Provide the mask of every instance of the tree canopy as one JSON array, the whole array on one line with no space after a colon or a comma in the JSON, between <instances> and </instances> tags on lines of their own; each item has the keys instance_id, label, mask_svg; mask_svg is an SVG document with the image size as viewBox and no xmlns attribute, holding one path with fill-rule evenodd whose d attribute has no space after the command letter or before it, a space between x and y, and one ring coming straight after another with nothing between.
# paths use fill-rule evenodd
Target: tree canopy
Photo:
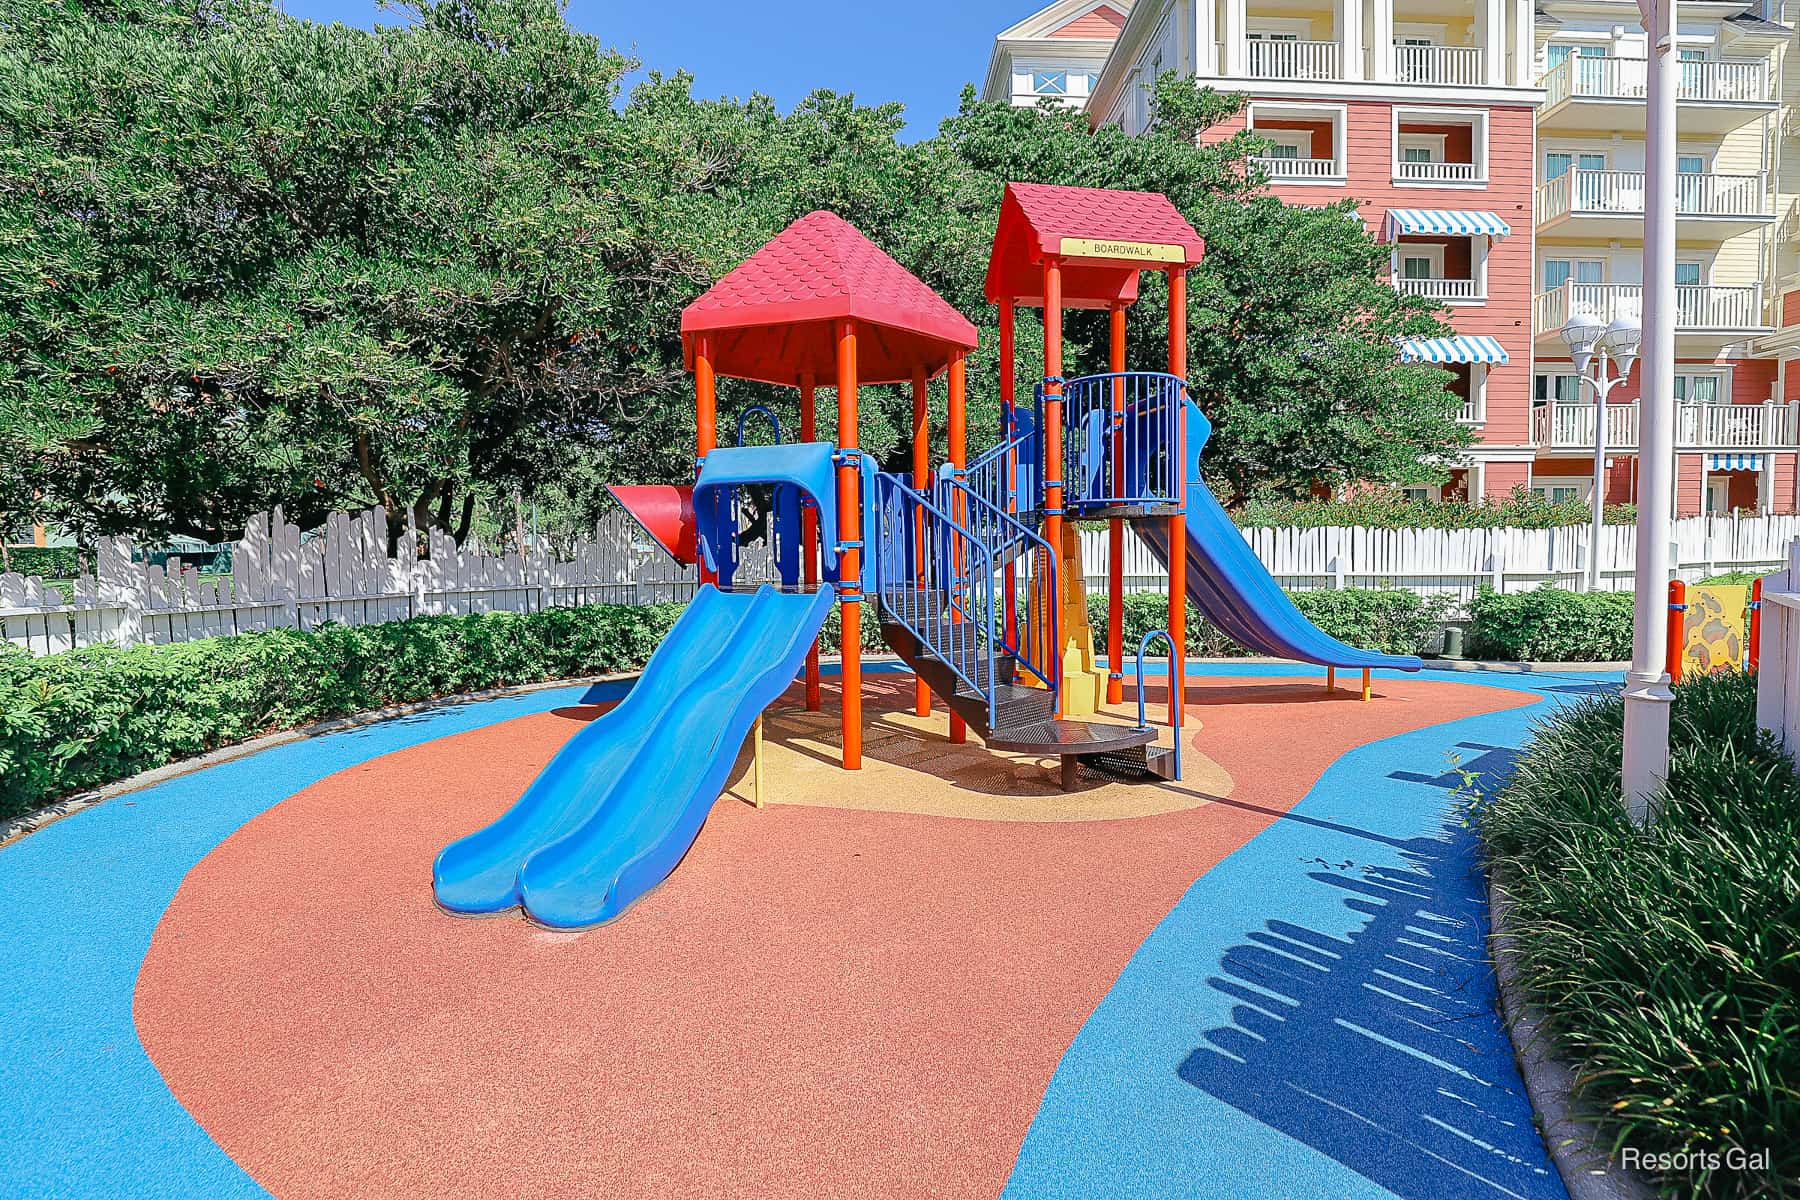
<instances>
[{"instance_id":1,"label":"tree canopy","mask_svg":"<svg viewBox=\"0 0 1800 1200\"><path fill-rule=\"evenodd\" d=\"M1393 338L1445 332L1429 303L1398 294L1380 278L1387 256L1346 206L1288 207L1265 192L1246 162L1262 144L1250 134L1200 139L1242 103L1167 77L1157 85L1153 129L1135 139L1066 111L978 102L971 89L934 139L901 143L902 110L820 90L784 114L766 98L701 100L684 74L656 74L622 94L633 61L568 26L552 0L422 0L401 10L406 23L369 32L290 19L263 0L0 0L0 516L44 516L83 535L120 531L231 536L249 513L281 503L303 525L328 509L371 504L464 534L479 500L524 494L568 524L592 520L604 482L678 481L692 474L692 397L678 342L680 308L791 220L817 207L836 210L946 296L984 331L969 388L976 446L996 428L994 316L980 290L1002 186L1010 179L1164 191L1208 238L1209 254L1190 287L1191 381L1217 428L1205 469L1230 497L1303 494L1317 482L1428 480L1466 441L1441 369L1396 363ZM863 444L887 462L903 461L908 401L897 389L871 389L862 406ZM1151 283L1132 320L1135 365L1160 365L1162 306ZM1075 313L1067 329L1070 371L1104 366L1103 319ZM720 409L761 401L794 415L793 395L727 382ZM1022 323L1019 378L1036 377L1037 334Z\"/></svg>"}]
</instances>

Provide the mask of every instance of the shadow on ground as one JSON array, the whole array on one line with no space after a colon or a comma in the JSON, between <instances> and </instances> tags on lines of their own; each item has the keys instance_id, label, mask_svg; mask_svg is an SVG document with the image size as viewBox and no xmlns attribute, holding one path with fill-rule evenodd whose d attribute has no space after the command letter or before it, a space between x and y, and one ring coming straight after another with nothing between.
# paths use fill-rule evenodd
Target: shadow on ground
<instances>
[{"instance_id":1,"label":"shadow on ground","mask_svg":"<svg viewBox=\"0 0 1800 1200\"><path fill-rule=\"evenodd\" d=\"M1396 839L1338 824L1329 827L1390 848L1373 863L1323 863L1306 875L1311 886L1328 889L1354 917L1321 922L1331 933L1277 920L1247 934L1223 956L1224 974L1206 982L1233 1000L1232 1024L1209 1030L1178 1068L1182 1080L1298 1140L1407 1200L1564 1196L1560 1181L1547 1168L1504 1032L1492 1021L1496 990L1486 951L1487 917L1473 834L1456 820L1437 836ZM1486 792L1509 771L1514 752L1502 747L1467 745L1475 787ZM1451 789L1466 783L1459 769L1439 776L1397 771L1395 777Z\"/></svg>"}]
</instances>

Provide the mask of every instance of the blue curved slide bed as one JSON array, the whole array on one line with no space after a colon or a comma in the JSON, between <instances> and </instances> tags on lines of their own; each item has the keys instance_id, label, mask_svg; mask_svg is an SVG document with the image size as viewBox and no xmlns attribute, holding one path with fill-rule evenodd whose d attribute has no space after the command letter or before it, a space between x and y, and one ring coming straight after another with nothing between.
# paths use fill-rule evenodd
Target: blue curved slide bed
<instances>
[{"instance_id":1,"label":"blue curved slide bed","mask_svg":"<svg viewBox=\"0 0 1800 1200\"><path fill-rule=\"evenodd\" d=\"M580 928L614 918L673 871L696 837L757 716L791 684L835 599L829 584L814 592L786 593L767 585L753 593L734 593L703 585L652 656L642 676L619 705L581 729L555 756L515 805L491 825L448 845L433 864L434 891L439 905L456 914L489 914L521 904L528 916L549 927Z\"/></svg>"},{"instance_id":2,"label":"blue curved slide bed","mask_svg":"<svg viewBox=\"0 0 1800 1200\"><path fill-rule=\"evenodd\" d=\"M1200 476L1199 458L1212 429L1209 421L1191 400L1184 401L1187 432L1186 558L1188 595L1208 619L1236 641L1255 652L1331 667L1353 669L1385 668L1416 671L1423 665L1416 656L1383 654L1349 646L1312 625L1270 575ZM1166 522L1138 520L1133 526L1165 566L1169 560Z\"/></svg>"}]
</instances>

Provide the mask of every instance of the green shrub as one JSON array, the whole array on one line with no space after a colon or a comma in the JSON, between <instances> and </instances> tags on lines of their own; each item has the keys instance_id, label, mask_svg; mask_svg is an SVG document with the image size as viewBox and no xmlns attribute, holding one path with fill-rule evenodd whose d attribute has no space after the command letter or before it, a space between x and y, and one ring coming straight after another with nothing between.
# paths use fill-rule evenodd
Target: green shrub
<instances>
[{"instance_id":1,"label":"green shrub","mask_svg":"<svg viewBox=\"0 0 1800 1200\"><path fill-rule=\"evenodd\" d=\"M1726 572L1703 579L1698 586L1718 585L1723 586L1750 586L1758 579L1775 573L1781 568L1772 568L1768 570L1758 571L1741 570Z\"/></svg>"},{"instance_id":2,"label":"green shrub","mask_svg":"<svg viewBox=\"0 0 1800 1200\"><path fill-rule=\"evenodd\" d=\"M312 632L272 631L162 646L96 647L40 658L18 653L0 654L0 818L26 812L58 797L274 730L384 706L500 686L633 669L642 665L669 629L681 606L596 606L533 613L432 617L365 626L328 626Z\"/></svg>"},{"instance_id":3,"label":"green shrub","mask_svg":"<svg viewBox=\"0 0 1800 1200\"><path fill-rule=\"evenodd\" d=\"M1427 645L1439 625L1443 605L1405 590L1348 589L1340 591L1308 591L1288 593L1301 612L1327 633L1353 646L1390 653L1415 654ZM1133 655L1144 633L1167 625L1167 595L1152 593L1127 593L1122 599L1124 645L1127 655ZM1251 654L1198 614L1195 604L1188 604L1186 648L1190 654L1208 657L1233 657ZM1105 648L1108 619L1106 596L1097 594L1089 596L1089 613L1098 649Z\"/></svg>"},{"instance_id":4,"label":"green shrub","mask_svg":"<svg viewBox=\"0 0 1800 1200\"><path fill-rule=\"evenodd\" d=\"M1541 528L1587 524L1592 516L1586 502L1572 500L1554 504L1538 494L1519 487L1508 498L1477 501L1413 501L1396 492L1382 490L1337 500L1251 500L1231 515L1240 527L1293 527L1360 526L1393 529L1438 528ZM1635 505L1608 505L1604 519L1610 524L1629 524L1635 521Z\"/></svg>"},{"instance_id":5,"label":"green shrub","mask_svg":"<svg viewBox=\"0 0 1800 1200\"><path fill-rule=\"evenodd\" d=\"M1472 622L1466 641L1466 654L1475 659L1548 662L1617 661L1631 658L1633 599L1632 593L1577 593L1545 586L1525 593L1501 594L1484 587L1470 606Z\"/></svg>"},{"instance_id":6,"label":"green shrub","mask_svg":"<svg viewBox=\"0 0 1800 1200\"><path fill-rule=\"evenodd\" d=\"M1599 696L1562 710L1539 725L1508 787L1477 809L1477 825L1512 898L1521 980L1547 1012L1557 1046L1578 1068L1580 1094L1602 1115L1605 1142L1650 1153L1728 1153L1734 1148L1773 1151L1766 1169L1697 1171L1659 1181L1668 1196L1800 1197L1800 935L1800 783L1793 764L1755 724L1755 677L1733 673L1696 678L1675 688L1668 797L1652 827L1632 827L1621 804L1622 700Z\"/></svg>"},{"instance_id":7,"label":"green shrub","mask_svg":"<svg viewBox=\"0 0 1800 1200\"><path fill-rule=\"evenodd\" d=\"M47 580L72 580L80 574L79 549L72 547L9 547L7 553L13 572L27 576L37 576Z\"/></svg>"}]
</instances>

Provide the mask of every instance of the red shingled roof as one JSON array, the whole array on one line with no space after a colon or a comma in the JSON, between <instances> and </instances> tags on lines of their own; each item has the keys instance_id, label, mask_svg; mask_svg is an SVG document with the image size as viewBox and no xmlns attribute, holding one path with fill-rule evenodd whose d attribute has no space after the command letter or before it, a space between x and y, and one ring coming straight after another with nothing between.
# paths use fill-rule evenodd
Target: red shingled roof
<instances>
[{"instance_id":1,"label":"red shingled roof","mask_svg":"<svg viewBox=\"0 0 1800 1200\"><path fill-rule=\"evenodd\" d=\"M1009 182L1005 190L986 280L986 294L992 302L1008 299L1031 305L1042 304L1042 259L1062 255L1064 238L1144 243L1180 248L1181 262L1172 264L1089 257L1065 258L1063 276L1065 307L1102 307L1115 301L1129 303L1136 299L1138 271L1172 265L1192 267L1204 256L1204 241L1166 196L1156 193Z\"/></svg>"},{"instance_id":2,"label":"red shingled roof","mask_svg":"<svg viewBox=\"0 0 1800 1200\"><path fill-rule=\"evenodd\" d=\"M915 365L935 376L955 354L976 348L976 328L936 293L835 213L816 211L798 219L684 309L681 325L686 362L692 367L695 334L712 334L714 367L718 374L795 386L808 371L822 387L835 382L835 319L852 318L859 322L858 373L861 384L911 380Z\"/></svg>"}]
</instances>

